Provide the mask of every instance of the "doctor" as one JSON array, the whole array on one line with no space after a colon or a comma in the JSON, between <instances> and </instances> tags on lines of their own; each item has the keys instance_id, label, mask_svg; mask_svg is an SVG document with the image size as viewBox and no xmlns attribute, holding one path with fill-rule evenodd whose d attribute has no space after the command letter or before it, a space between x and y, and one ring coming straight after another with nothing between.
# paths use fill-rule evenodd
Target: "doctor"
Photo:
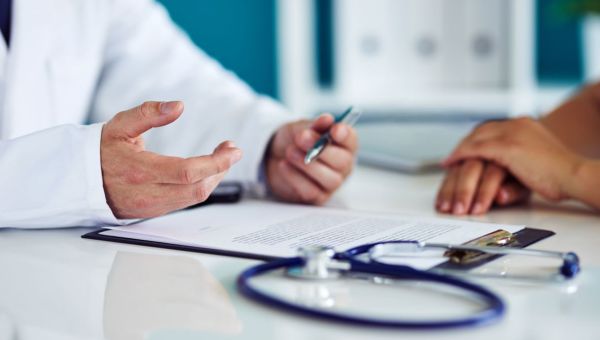
<instances>
[{"instance_id":1,"label":"doctor","mask_svg":"<svg viewBox=\"0 0 600 340\"><path fill-rule=\"evenodd\" d=\"M64 0L48 1L26 0L0 0L0 24L3 38L0 43L0 227L36 228L120 224L131 218L153 217L203 201L223 178L240 181L249 189L268 190L278 198L289 201L318 204L326 201L350 173L357 144L355 132L346 125L334 125L332 132L334 141L317 161L307 166L302 163L303 153L334 123L331 115L323 115L311 122L299 120L274 101L256 94L246 85L197 48L171 21L163 8L151 0Z\"/></svg>"}]
</instances>

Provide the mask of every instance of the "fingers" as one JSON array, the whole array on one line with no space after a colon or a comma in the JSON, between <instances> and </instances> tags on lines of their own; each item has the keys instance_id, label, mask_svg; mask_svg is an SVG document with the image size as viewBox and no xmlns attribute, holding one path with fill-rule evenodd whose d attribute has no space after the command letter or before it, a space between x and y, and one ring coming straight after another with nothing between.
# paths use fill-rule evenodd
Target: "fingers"
<instances>
[{"instance_id":1,"label":"fingers","mask_svg":"<svg viewBox=\"0 0 600 340\"><path fill-rule=\"evenodd\" d=\"M334 118L328 114L323 114L313 121L300 121L284 125L276 135L271 145L266 168L268 185L272 193L282 199L297 202L320 204L324 202L343 182L350 173L354 165L354 155L357 145L357 138L354 130L344 124L334 124ZM309 164L304 164L304 159L308 150L327 132L330 133L332 142L328 144L318 158Z\"/></svg>"},{"instance_id":2,"label":"fingers","mask_svg":"<svg viewBox=\"0 0 600 340\"><path fill-rule=\"evenodd\" d=\"M485 167L482 178L480 182L471 212L473 214L484 214L489 210L493 203L506 176L506 170L497 165L489 162Z\"/></svg>"},{"instance_id":3,"label":"fingers","mask_svg":"<svg viewBox=\"0 0 600 340\"><path fill-rule=\"evenodd\" d=\"M190 185L168 184L156 184L139 186L134 190L128 190L131 196L126 199L124 203L115 214L120 218L138 218L142 217L147 218L160 216L169 212L177 210L205 201L224 177L226 173L221 173Z\"/></svg>"},{"instance_id":4,"label":"fingers","mask_svg":"<svg viewBox=\"0 0 600 340\"><path fill-rule=\"evenodd\" d=\"M503 133L504 129L504 124L499 121L489 121L475 127L463 140L463 142L475 142L487 139L491 139L497 137Z\"/></svg>"},{"instance_id":5,"label":"fingers","mask_svg":"<svg viewBox=\"0 0 600 340\"><path fill-rule=\"evenodd\" d=\"M110 188L110 192L107 191L107 200L113 211L118 218L145 218L159 216L168 212L180 209L206 200L225 175L230 166L241 157L241 152L230 142L224 142L219 145L211 155L186 159L162 156L144 152L134 154L135 159L127 159L136 166L124 166L131 173L121 173L120 179L104 179L105 186ZM144 159L152 161L144 163ZM111 171L119 175L119 171Z\"/></svg>"},{"instance_id":6,"label":"fingers","mask_svg":"<svg viewBox=\"0 0 600 340\"><path fill-rule=\"evenodd\" d=\"M330 128L331 126L334 122L334 118L331 114L325 113L326 114L322 114L312 122L311 126L310 126L312 130L313 130L320 134L327 132Z\"/></svg>"},{"instance_id":7,"label":"fingers","mask_svg":"<svg viewBox=\"0 0 600 340\"><path fill-rule=\"evenodd\" d=\"M317 132L311 129L306 129L297 134L295 140L295 145L290 145L286 148L285 157L294 168L317 185L326 192L331 193L341 186L344 180L352 170L354 162L354 154L349 148L356 148L356 137L353 130L341 125L335 125L332 130L332 135L334 142L326 147L318 159L309 164L304 164L304 158L307 150L310 149L320 136ZM328 124L327 116L321 116L314 124L318 124L320 118L324 127ZM338 135L337 138L345 143L348 148L336 143L334 135ZM350 143L346 140L352 140Z\"/></svg>"},{"instance_id":8,"label":"fingers","mask_svg":"<svg viewBox=\"0 0 600 340\"><path fill-rule=\"evenodd\" d=\"M152 128L166 125L174 121L180 116L183 111L183 102L179 101L163 102L157 102L149 101L132 109L118 113L107 125L111 133L119 137L134 138L138 137L143 133Z\"/></svg>"},{"instance_id":9,"label":"fingers","mask_svg":"<svg viewBox=\"0 0 600 340\"><path fill-rule=\"evenodd\" d=\"M481 141L470 143L466 143L462 145L454 151L452 153L448 158L444 160L442 164L445 166L459 162L468 159L483 159L494 162L502 166L506 167L505 159L510 159L510 155L511 149L499 140L489 140L485 141Z\"/></svg>"},{"instance_id":10,"label":"fingers","mask_svg":"<svg viewBox=\"0 0 600 340\"><path fill-rule=\"evenodd\" d=\"M530 197L530 190L514 179L507 180L508 172L505 168L493 163L485 163L479 160L470 160L458 165L453 165L448 168L447 174L441 186L436 199L436 209L443 213L451 213L459 215L466 214L482 214L487 212L494 203L500 206L511 205L524 202Z\"/></svg>"},{"instance_id":11,"label":"fingers","mask_svg":"<svg viewBox=\"0 0 600 340\"><path fill-rule=\"evenodd\" d=\"M462 164L459 171L458 179L456 183L454 191L452 213L458 215L466 214L470 211L473 200L477 191L478 186L484 167L484 162L477 159L469 159Z\"/></svg>"},{"instance_id":12,"label":"fingers","mask_svg":"<svg viewBox=\"0 0 600 340\"><path fill-rule=\"evenodd\" d=\"M294 192L294 195L288 198L304 203L321 204L330 196L325 192L315 183L305 176L297 169L284 160L282 160L277 163L282 180L286 182L288 187Z\"/></svg>"},{"instance_id":13,"label":"fingers","mask_svg":"<svg viewBox=\"0 0 600 340\"><path fill-rule=\"evenodd\" d=\"M206 178L228 171L231 166L240 160L242 156L242 152L230 142L223 142L209 155L186 158L187 159L159 156L152 162L157 176L157 182L161 183L182 184L192 184L200 181Z\"/></svg>"},{"instance_id":14,"label":"fingers","mask_svg":"<svg viewBox=\"0 0 600 340\"><path fill-rule=\"evenodd\" d=\"M334 124L334 118L329 114L322 114L312 123L311 127L317 134L312 136L320 137L320 135L329 131L334 142L335 143L353 152L356 151L358 144L357 136L355 130L351 126L342 123ZM316 142L316 138L312 143Z\"/></svg>"},{"instance_id":15,"label":"fingers","mask_svg":"<svg viewBox=\"0 0 600 340\"><path fill-rule=\"evenodd\" d=\"M320 135L315 131L311 129L304 129L295 134L294 143L298 148L304 152L306 152L311 149L320 137Z\"/></svg>"},{"instance_id":16,"label":"fingers","mask_svg":"<svg viewBox=\"0 0 600 340\"><path fill-rule=\"evenodd\" d=\"M358 146L358 139L356 131L350 126L345 124L337 124L332 127L331 134L333 140L337 145L341 146L346 149L353 153L357 150Z\"/></svg>"},{"instance_id":17,"label":"fingers","mask_svg":"<svg viewBox=\"0 0 600 340\"><path fill-rule=\"evenodd\" d=\"M348 150L335 145L330 145L325 148L317 160L325 164L329 167L341 173L346 176L350 173L353 167L354 163L354 154Z\"/></svg>"},{"instance_id":18,"label":"fingers","mask_svg":"<svg viewBox=\"0 0 600 340\"><path fill-rule=\"evenodd\" d=\"M358 147L358 139L356 131L351 127L345 124L335 124L331 129L330 133L334 143L333 144L345 149L346 149L352 153L355 153ZM322 136L318 132L312 129L304 129L295 134L294 142L298 148L305 152L312 148L317 141ZM331 148L331 144L324 149Z\"/></svg>"},{"instance_id":19,"label":"fingers","mask_svg":"<svg viewBox=\"0 0 600 340\"><path fill-rule=\"evenodd\" d=\"M304 163L304 155L298 148L291 146L286 152L286 159L298 170L304 175L311 179L313 182L318 184L320 188L327 192L332 192L338 188L342 183L344 179L344 175L342 173L338 172L319 160L317 160L308 165Z\"/></svg>"},{"instance_id":20,"label":"fingers","mask_svg":"<svg viewBox=\"0 0 600 340\"><path fill-rule=\"evenodd\" d=\"M185 207L206 201L218 185L223 179L227 172L223 172L216 175L208 177L202 180L190 185L175 185L180 188L183 187L181 193L183 197L188 197L188 200L186 200Z\"/></svg>"},{"instance_id":21,"label":"fingers","mask_svg":"<svg viewBox=\"0 0 600 340\"><path fill-rule=\"evenodd\" d=\"M453 151L441 164L445 166L458 162L468 158L483 158L501 163L501 149L506 146L498 142L502 140L503 134L510 131L508 126L503 122L495 121L491 121L486 123L479 125L456 146Z\"/></svg>"},{"instance_id":22,"label":"fingers","mask_svg":"<svg viewBox=\"0 0 600 340\"><path fill-rule=\"evenodd\" d=\"M454 191L456 184L458 180L460 167L458 165L454 165L449 168L442 184L438 193L436 201L436 209L443 213L450 213L452 210Z\"/></svg>"},{"instance_id":23,"label":"fingers","mask_svg":"<svg viewBox=\"0 0 600 340\"><path fill-rule=\"evenodd\" d=\"M497 193L495 197L495 203L500 206L505 206L512 205L524 202L528 200L531 195L531 191L521 184L515 180L511 180L503 184Z\"/></svg>"}]
</instances>

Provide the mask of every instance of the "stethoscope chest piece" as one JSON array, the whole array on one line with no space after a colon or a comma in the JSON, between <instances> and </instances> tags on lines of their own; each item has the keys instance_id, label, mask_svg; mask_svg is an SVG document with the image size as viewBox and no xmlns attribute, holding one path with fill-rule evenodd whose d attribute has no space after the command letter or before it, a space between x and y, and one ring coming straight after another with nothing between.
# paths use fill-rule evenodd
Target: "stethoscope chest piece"
<instances>
[{"instance_id":1,"label":"stethoscope chest piece","mask_svg":"<svg viewBox=\"0 0 600 340\"><path fill-rule=\"evenodd\" d=\"M298 253L299 257L303 259L304 263L301 265L290 267L286 269L286 274L290 277L308 280L327 280L339 278L342 274L341 270L350 268L346 264L339 262L334 259L336 252L332 247L313 245L299 248Z\"/></svg>"}]
</instances>

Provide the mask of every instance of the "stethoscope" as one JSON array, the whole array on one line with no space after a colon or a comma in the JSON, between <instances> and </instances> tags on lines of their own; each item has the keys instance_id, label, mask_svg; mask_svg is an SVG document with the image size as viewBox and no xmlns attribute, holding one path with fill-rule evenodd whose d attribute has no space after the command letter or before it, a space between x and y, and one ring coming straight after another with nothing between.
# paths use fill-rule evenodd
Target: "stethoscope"
<instances>
[{"instance_id":1,"label":"stethoscope","mask_svg":"<svg viewBox=\"0 0 600 340\"><path fill-rule=\"evenodd\" d=\"M476 251L499 255L522 255L558 258L563 261L558 274L565 279L573 278L580 270L578 256L571 252L566 253L560 252L479 246L441 244L412 241L386 241L358 246L343 252L335 252L333 248L321 246L301 247L299 257L285 258L253 266L240 274L237 281L238 290L248 298L262 304L306 316L359 325L414 329L438 329L484 325L495 322L504 315L506 308L502 299L491 291L481 286L448 275L416 269L409 266L381 262L381 258L394 253L419 252L430 249L438 249ZM250 280L266 273L282 269L286 270L288 276L305 279L320 280L333 279L350 274L364 274L384 277L394 280L407 280L422 281L451 286L477 298L484 306L481 310L468 316L452 319L423 321L379 319L344 314L331 310L312 308L308 306L288 302L253 287Z\"/></svg>"}]
</instances>

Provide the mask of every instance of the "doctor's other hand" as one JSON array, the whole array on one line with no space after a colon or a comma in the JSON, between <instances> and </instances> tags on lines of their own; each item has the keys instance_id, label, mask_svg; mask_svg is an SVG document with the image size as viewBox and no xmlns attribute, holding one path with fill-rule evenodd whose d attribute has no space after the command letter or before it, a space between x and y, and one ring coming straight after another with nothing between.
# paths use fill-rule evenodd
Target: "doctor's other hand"
<instances>
[{"instance_id":1,"label":"doctor's other hand","mask_svg":"<svg viewBox=\"0 0 600 340\"><path fill-rule=\"evenodd\" d=\"M323 114L313 121L303 120L287 124L278 129L271 142L266 158L266 173L269 190L276 196L281 199L292 202L315 204L321 204L328 200L331 196L342 184L351 172L354 164L354 159L358 144L357 134L353 128L345 124L334 124L334 118L329 114ZM303 163L306 153L315 143L322 134L328 131L331 127L332 142L326 146L320 155L308 165Z\"/></svg>"},{"instance_id":2,"label":"doctor's other hand","mask_svg":"<svg viewBox=\"0 0 600 340\"><path fill-rule=\"evenodd\" d=\"M582 157L571 151L556 137L539 122L528 118L520 118L511 120L489 122L479 126L463 140L443 163L448 169L447 175L438 194L436 206L439 211L461 215L470 213L477 214L485 213L494 202L500 205L512 204L528 199L530 189L548 200L557 201L568 198L577 198L576 176L584 161Z\"/></svg>"},{"instance_id":3,"label":"doctor's other hand","mask_svg":"<svg viewBox=\"0 0 600 340\"><path fill-rule=\"evenodd\" d=\"M210 194L222 179L230 167L242 157L241 150L235 147L232 142L223 142L209 155L186 158L170 157L145 151L142 134L152 128L160 127L172 123L183 113L183 103L178 101L170 102L146 102L139 106L119 113L103 126L101 141L101 164L105 196L108 204L117 218L147 218L162 215L206 200Z\"/></svg>"}]
</instances>

